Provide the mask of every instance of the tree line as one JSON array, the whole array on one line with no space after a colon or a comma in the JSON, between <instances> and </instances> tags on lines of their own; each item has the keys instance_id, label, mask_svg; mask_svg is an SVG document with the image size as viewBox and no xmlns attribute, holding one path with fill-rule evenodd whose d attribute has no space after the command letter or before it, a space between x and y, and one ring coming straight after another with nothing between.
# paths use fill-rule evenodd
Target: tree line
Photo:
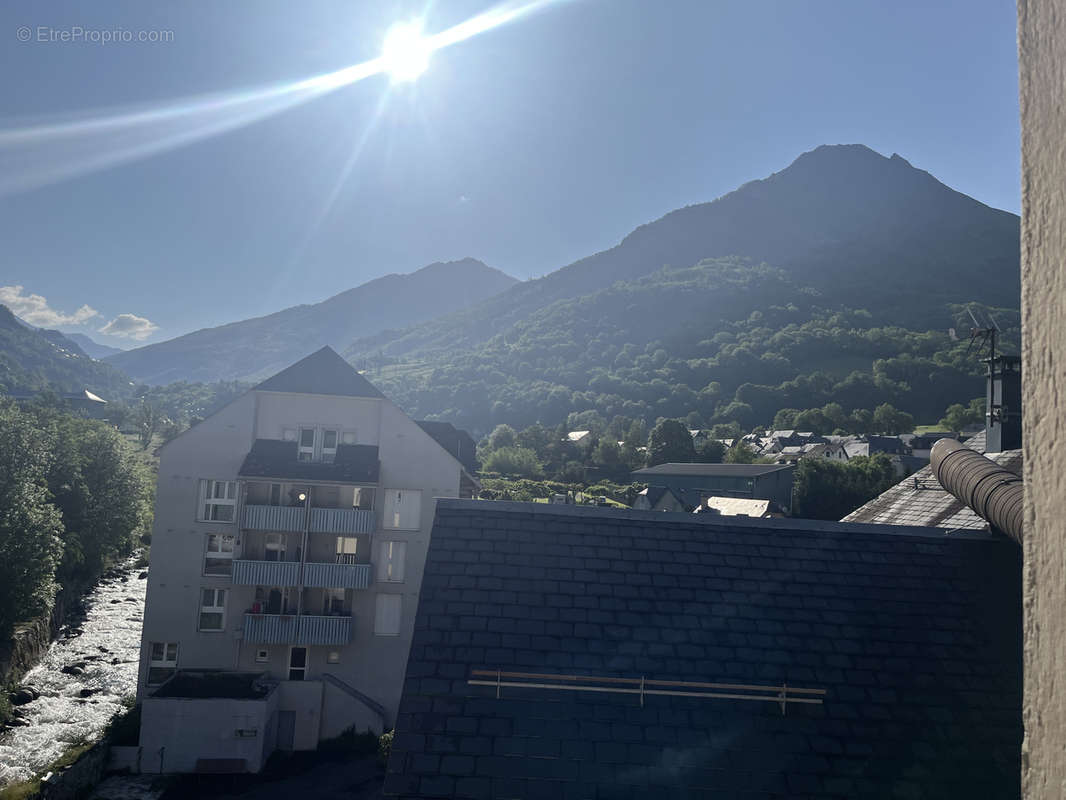
<instances>
[{"instance_id":1,"label":"tree line","mask_svg":"<svg viewBox=\"0 0 1066 800\"><path fill-rule=\"evenodd\" d=\"M47 403L31 403L21 408L10 400L0 399L0 636L7 636L15 624L51 609L58 587L91 582L116 560L131 553L139 537L149 538L154 481L146 465L137 461L128 444L113 427L103 422L78 417Z\"/></svg>"}]
</instances>

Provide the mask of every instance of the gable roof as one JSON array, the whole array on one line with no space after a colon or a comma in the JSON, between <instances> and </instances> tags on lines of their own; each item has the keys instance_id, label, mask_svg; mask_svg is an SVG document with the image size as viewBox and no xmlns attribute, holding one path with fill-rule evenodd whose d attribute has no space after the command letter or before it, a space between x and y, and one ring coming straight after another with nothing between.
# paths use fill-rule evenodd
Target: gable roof
<instances>
[{"instance_id":1,"label":"gable roof","mask_svg":"<svg viewBox=\"0 0 1066 800\"><path fill-rule=\"evenodd\" d=\"M267 439L256 439L237 473L241 477L252 477L320 481L342 483L378 483L379 463L378 447L373 445L338 444L334 459L332 463L303 461L298 460L297 442Z\"/></svg>"},{"instance_id":2,"label":"gable roof","mask_svg":"<svg viewBox=\"0 0 1066 800\"><path fill-rule=\"evenodd\" d=\"M467 431L454 427L451 423L432 421L414 421L443 448L459 461L470 474L476 473L479 468L476 452L476 443Z\"/></svg>"},{"instance_id":3,"label":"gable roof","mask_svg":"<svg viewBox=\"0 0 1066 800\"><path fill-rule=\"evenodd\" d=\"M1014 544L983 533L951 534L940 530L626 511L531 504L438 500L385 788L386 793L408 798L448 796L551 797L1018 797L1021 737L1020 551ZM823 702L779 704L778 696L786 684L791 697ZM753 686L775 702L752 700Z\"/></svg>"},{"instance_id":4,"label":"gable roof","mask_svg":"<svg viewBox=\"0 0 1066 800\"><path fill-rule=\"evenodd\" d=\"M791 465L771 464L729 464L683 463L672 462L636 470L630 473L634 476L692 476L755 477L774 472L793 469Z\"/></svg>"},{"instance_id":5,"label":"gable roof","mask_svg":"<svg viewBox=\"0 0 1066 800\"><path fill-rule=\"evenodd\" d=\"M934 526L959 529L988 529L988 523L965 504L943 488L933 474L931 466L927 465L846 516L843 521L897 525ZM1021 476L1022 470L1022 450L1011 450L985 454L997 464ZM982 453L985 448L985 435L982 431L965 442L964 446Z\"/></svg>"},{"instance_id":6,"label":"gable roof","mask_svg":"<svg viewBox=\"0 0 1066 800\"><path fill-rule=\"evenodd\" d=\"M381 392L329 346L325 346L253 387L253 391L269 391L374 398L385 398Z\"/></svg>"}]
</instances>

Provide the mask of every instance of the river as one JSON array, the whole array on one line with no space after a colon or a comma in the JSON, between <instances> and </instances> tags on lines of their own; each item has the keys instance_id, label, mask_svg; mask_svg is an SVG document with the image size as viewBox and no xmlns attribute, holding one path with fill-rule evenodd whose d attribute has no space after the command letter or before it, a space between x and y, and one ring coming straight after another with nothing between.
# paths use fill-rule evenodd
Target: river
<instances>
[{"instance_id":1,"label":"river","mask_svg":"<svg viewBox=\"0 0 1066 800\"><path fill-rule=\"evenodd\" d=\"M115 576L101 581L85 599L86 614L68 621L39 663L20 682L19 686L31 686L41 693L38 699L20 707L26 726L11 728L0 735L0 785L29 778L43 771L73 745L98 738L114 715L125 708L124 702L135 696L146 581L137 577L143 570L131 558ZM61 672L64 667L72 668L76 675Z\"/></svg>"}]
</instances>

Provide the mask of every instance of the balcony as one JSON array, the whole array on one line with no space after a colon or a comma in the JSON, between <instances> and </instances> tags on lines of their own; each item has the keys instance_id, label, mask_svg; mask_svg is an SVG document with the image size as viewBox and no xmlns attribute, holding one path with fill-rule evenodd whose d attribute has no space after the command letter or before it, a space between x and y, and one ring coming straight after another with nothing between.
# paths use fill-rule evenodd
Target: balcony
<instances>
[{"instance_id":1,"label":"balcony","mask_svg":"<svg viewBox=\"0 0 1066 800\"><path fill-rule=\"evenodd\" d=\"M304 530L306 512L304 506L245 505L242 517L242 527L246 529L283 532L298 532Z\"/></svg>"},{"instance_id":2,"label":"balcony","mask_svg":"<svg viewBox=\"0 0 1066 800\"><path fill-rule=\"evenodd\" d=\"M371 564L316 563L304 564L303 585L309 587L357 589L366 589L370 585L371 575Z\"/></svg>"},{"instance_id":3,"label":"balcony","mask_svg":"<svg viewBox=\"0 0 1066 800\"><path fill-rule=\"evenodd\" d=\"M244 618L244 640L249 643L260 644L331 645L344 645L349 643L351 639L352 618L348 616L282 615L259 614L245 613Z\"/></svg>"},{"instance_id":4,"label":"balcony","mask_svg":"<svg viewBox=\"0 0 1066 800\"><path fill-rule=\"evenodd\" d=\"M356 534L373 532L375 525L375 511L350 508L312 508L310 510L310 532L315 533ZM243 529L282 532L301 532L305 529L306 511L303 506L278 506L249 504L244 506L242 525Z\"/></svg>"},{"instance_id":5,"label":"balcony","mask_svg":"<svg viewBox=\"0 0 1066 800\"><path fill-rule=\"evenodd\" d=\"M375 526L375 513L370 510L355 509L311 508L310 531L314 533L325 533L348 534L372 533Z\"/></svg>"},{"instance_id":6,"label":"balcony","mask_svg":"<svg viewBox=\"0 0 1066 800\"><path fill-rule=\"evenodd\" d=\"M300 563L296 562L288 562L266 561L235 559L233 563L232 577L234 585L247 586L294 586L298 585Z\"/></svg>"}]
</instances>

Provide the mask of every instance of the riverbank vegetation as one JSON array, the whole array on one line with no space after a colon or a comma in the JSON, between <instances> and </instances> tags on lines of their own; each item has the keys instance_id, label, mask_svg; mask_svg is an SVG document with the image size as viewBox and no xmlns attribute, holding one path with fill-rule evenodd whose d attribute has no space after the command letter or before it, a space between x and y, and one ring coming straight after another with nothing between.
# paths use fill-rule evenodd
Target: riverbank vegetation
<instances>
[{"instance_id":1,"label":"riverbank vegetation","mask_svg":"<svg viewBox=\"0 0 1066 800\"><path fill-rule=\"evenodd\" d=\"M43 401L20 406L0 399L0 636L8 636L16 623L48 612L60 586L89 585L114 561L130 554L140 539L147 540L151 524L153 483L147 462L137 459L123 436L107 423L75 416Z\"/></svg>"}]
</instances>

